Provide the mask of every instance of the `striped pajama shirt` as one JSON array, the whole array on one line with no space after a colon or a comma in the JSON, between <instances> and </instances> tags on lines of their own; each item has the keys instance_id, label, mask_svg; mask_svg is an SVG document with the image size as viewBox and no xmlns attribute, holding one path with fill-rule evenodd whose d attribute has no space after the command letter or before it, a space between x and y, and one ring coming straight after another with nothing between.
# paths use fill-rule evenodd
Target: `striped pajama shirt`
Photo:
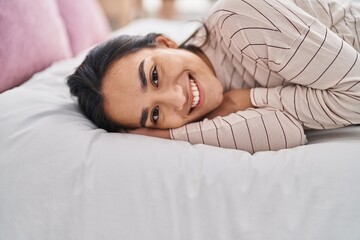
<instances>
[{"instance_id":1,"label":"striped pajama shirt","mask_svg":"<svg viewBox=\"0 0 360 240\"><path fill-rule=\"evenodd\" d=\"M244 88L251 89L251 101L255 108L237 112L224 117L218 117L188 124L179 128L170 130L171 139L188 141L194 144L201 143L222 147L240 149L253 153L257 151L274 150L302 145L306 143L305 129L325 129L336 128L360 123L360 61L359 57L360 17L360 5L351 1L321 0L220 0L215 5L206 19L205 23L209 31L210 40L202 49L214 66L217 77L222 82L225 92L233 89ZM204 39L204 31L200 31L192 40L195 45Z\"/></svg>"}]
</instances>

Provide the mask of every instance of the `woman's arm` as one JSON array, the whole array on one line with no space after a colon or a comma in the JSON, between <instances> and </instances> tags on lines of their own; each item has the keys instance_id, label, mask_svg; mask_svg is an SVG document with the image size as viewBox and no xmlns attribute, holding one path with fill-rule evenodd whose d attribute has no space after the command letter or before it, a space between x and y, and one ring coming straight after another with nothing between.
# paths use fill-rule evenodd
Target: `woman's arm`
<instances>
[{"instance_id":1,"label":"woman's arm","mask_svg":"<svg viewBox=\"0 0 360 240\"><path fill-rule=\"evenodd\" d=\"M254 108L236 112L224 117L217 117L213 119L206 119L200 122L191 123L176 129L171 129L170 135L172 139L187 141L193 144L200 143L215 146L243 150L252 153L259 151L277 150L286 148L290 148L304 144L307 142L302 125L290 115L280 110L271 108Z\"/></svg>"},{"instance_id":2,"label":"woman's arm","mask_svg":"<svg viewBox=\"0 0 360 240\"><path fill-rule=\"evenodd\" d=\"M306 32L295 41L292 48L282 58L281 65L272 65L272 69L285 78L285 86L281 86L269 88L253 88L251 95L253 104L258 107L269 106L280 109L290 114L301 122L305 127L316 129L323 129L341 127L348 125L360 123L360 55L354 48L344 41L334 33L318 22L315 22Z\"/></svg>"},{"instance_id":3,"label":"woman's arm","mask_svg":"<svg viewBox=\"0 0 360 240\"><path fill-rule=\"evenodd\" d=\"M252 153L259 151L277 150L304 145L307 141L301 124L288 114L276 109L268 108L259 108L257 109L248 109L244 111L239 111L223 117L219 116L212 119L206 119L202 121L188 124L180 128L168 130L160 129L141 128L129 131L130 133L170 139L181 140L196 144L200 143L219 147L243 150Z\"/></svg>"}]
</instances>

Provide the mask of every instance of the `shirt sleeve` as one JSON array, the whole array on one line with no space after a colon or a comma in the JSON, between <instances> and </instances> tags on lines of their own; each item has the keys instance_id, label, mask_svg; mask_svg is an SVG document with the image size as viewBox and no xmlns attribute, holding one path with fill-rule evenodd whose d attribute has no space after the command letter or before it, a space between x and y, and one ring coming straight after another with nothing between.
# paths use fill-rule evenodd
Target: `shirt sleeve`
<instances>
[{"instance_id":1,"label":"shirt sleeve","mask_svg":"<svg viewBox=\"0 0 360 240\"><path fill-rule=\"evenodd\" d=\"M269 106L285 111L297 119L306 127L314 129L323 129L340 127L348 125L360 123L360 70L359 53L351 46L322 24L316 21L296 39L288 50L281 55L275 61L281 64L269 64L271 70L281 75L284 79L284 84L280 86L268 88L255 88L251 90L252 102L256 107Z\"/></svg>"},{"instance_id":2,"label":"shirt sleeve","mask_svg":"<svg viewBox=\"0 0 360 240\"><path fill-rule=\"evenodd\" d=\"M252 153L259 151L263 151L276 150L298 146L306 143L306 138L302 125L290 115L280 110L266 107L264 108L249 109L237 112L224 117L217 117L213 119L206 119L202 121L188 124L179 128L170 130L171 139L187 141L193 144L200 143L219 147L243 150Z\"/></svg>"}]
</instances>

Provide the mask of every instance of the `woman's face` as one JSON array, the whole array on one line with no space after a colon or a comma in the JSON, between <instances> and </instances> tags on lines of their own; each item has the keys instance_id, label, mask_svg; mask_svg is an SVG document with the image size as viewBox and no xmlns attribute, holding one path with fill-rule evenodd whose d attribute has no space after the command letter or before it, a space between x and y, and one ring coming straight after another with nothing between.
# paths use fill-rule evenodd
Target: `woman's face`
<instances>
[{"instance_id":1,"label":"woman's face","mask_svg":"<svg viewBox=\"0 0 360 240\"><path fill-rule=\"evenodd\" d=\"M104 105L106 113L115 121L120 124L132 128L145 127L166 129L169 128L175 128L200 119L213 110L222 102L223 96L223 87L208 64L200 57L186 50L178 49L176 44L169 39L161 36L157 38L159 47L142 49L116 61L109 69L105 75L103 82Z\"/></svg>"}]
</instances>

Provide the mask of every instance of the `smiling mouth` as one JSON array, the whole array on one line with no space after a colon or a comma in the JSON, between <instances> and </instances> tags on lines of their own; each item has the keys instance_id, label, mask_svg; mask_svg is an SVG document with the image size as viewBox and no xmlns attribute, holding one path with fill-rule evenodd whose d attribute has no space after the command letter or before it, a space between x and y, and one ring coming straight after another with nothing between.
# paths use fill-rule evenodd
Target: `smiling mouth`
<instances>
[{"instance_id":1,"label":"smiling mouth","mask_svg":"<svg viewBox=\"0 0 360 240\"><path fill-rule=\"evenodd\" d=\"M190 79L190 82L193 95L194 96L191 108L193 108L197 106L199 102L200 97L199 96L199 91L197 86L195 82L193 81L195 80Z\"/></svg>"},{"instance_id":2,"label":"smiling mouth","mask_svg":"<svg viewBox=\"0 0 360 240\"><path fill-rule=\"evenodd\" d=\"M191 90L193 99L192 100L191 108L190 109L189 113L191 113L193 109L195 109L198 105L200 101L200 94L199 89L195 81L191 75L189 77Z\"/></svg>"}]
</instances>

